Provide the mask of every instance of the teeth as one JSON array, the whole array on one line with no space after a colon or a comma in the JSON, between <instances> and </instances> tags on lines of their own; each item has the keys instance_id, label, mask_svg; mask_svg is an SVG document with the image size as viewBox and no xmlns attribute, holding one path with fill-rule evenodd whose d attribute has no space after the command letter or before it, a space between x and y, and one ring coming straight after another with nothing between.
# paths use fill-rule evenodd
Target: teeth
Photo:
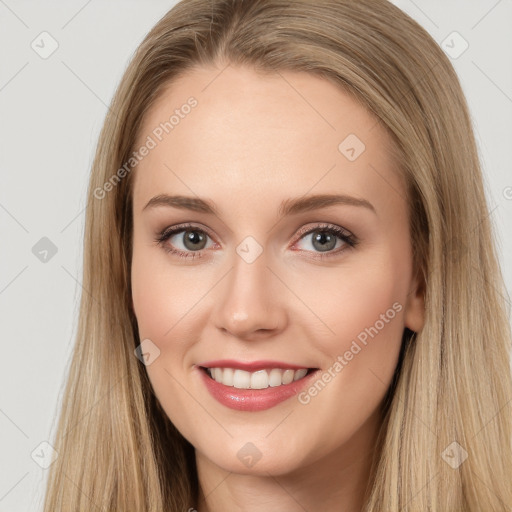
<instances>
[{"instance_id":1,"label":"teeth","mask_svg":"<svg viewBox=\"0 0 512 512\"><path fill-rule=\"evenodd\" d=\"M233 387L241 389L246 389L250 388L251 374L248 372L237 369L234 372L233 383ZM220 371L221 373L223 369L215 369ZM215 379L216 380L219 382L219 380Z\"/></svg>"},{"instance_id":2,"label":"teeth","mask_svg":"<svg viewBox=\"0 0 512 512\"><path fill-rule=\"evenodd\" d=\"M282 377L283 371L279 369L273 369L270 371L269 380L269 385L272 387L280 386L282 383Z\"/></svg>"},{"instance_id":3,"label":"teeth","mask_svg":"<svg viewBox=\"0 0 512 512\"><path fill-rule=\"evenodd\" d=\"M226 368L223 370L219 368L220 378L225 385L232 386L233 386L234 378L234 370L231 368Z\"/></svg>"},{"instance_id":4,"label":"teeth","mask_svg":"<svg viewBox=\"0 0 512 512\"><path fill-rule=\"evenodd\" d=\"M207 373L216 381L222 384L240 389L265 389L269 387L275 387L289 384L302 378L307 374L308 369L291 370L293 369L277 369L259 370L255 372L248 372L240 369L224 368L208 368Z\"/></svg>"},{"instance_id":5,"label":"teeth","mask_svg":"<svg viewBox=\"0 0 512 512\"><path fill-rule=\"evenodd\" d=\"M294 370L288 369L283 373L282 382L284 384L288 384L292 382L294 378Z\"/></svg>"},{"instance_id":6,"label":"teeth","mask_svg":"<svg viewBox=\"0 0 512 512\"><path fill-rule=\"evenodd\" d=\"M264 370L260 370L251 374L250 379L250 389L266 389L269 385L269 378L268 373Z\"/></svg>"}]
</instances>

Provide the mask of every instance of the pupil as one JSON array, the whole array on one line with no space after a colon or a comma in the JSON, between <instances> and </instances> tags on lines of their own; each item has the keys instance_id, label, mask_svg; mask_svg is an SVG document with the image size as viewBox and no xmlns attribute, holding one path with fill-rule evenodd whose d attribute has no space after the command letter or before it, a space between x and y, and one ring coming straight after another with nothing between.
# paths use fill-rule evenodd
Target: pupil
<instances>
[{"instance_id":1,"label":"pupil","mask_svg":"<svg viewBox=\"0 0 512 512\"><path fill-rule=\"evenodd\" d=\"M319 231L313 238L313 246L317 242L323 245L318 246L321 251L326 251L330 250L334 248L336 243L336 237L329 233L324 231Z\"/></svg>"},{"instance_id":2,"label":"pupil","mask_svg":"<svg viewBox=\"0 0 512 512\"><path fill-rule=\"evenodd\" d=\"M205 246L198 247L193 245L202 242L204 242L205 238L205 236L201 233L197 231L186 231L185 234L186 234L185 239L185 246L189 249L201 249ZM193 246L189 246L189 241L192 245Z\"/></svg>"}]
</instances>

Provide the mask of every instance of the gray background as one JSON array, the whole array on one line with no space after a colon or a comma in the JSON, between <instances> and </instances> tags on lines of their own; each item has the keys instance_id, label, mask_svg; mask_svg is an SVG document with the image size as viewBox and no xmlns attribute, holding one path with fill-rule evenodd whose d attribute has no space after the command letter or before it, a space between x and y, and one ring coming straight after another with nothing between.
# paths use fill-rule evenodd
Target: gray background
<instances>
[{"instance_id":1,"label":"gray background","mask_svg":"<svg viewBox=\"0 0 512 512\"><path fill-rule=\"evenodd\" d=\"M39 443L52 440L54 423L74 339L81 286L82 244L85 198L88 176L98 135L110 100L131 55L146 33L175 2L167 1L86 1L48 2L0 0L0 116L0 164L3 182L0 192L0 216L2 231L2 259L0 281L0 307L3 330L3 356L0 361L0 511L40 510L47 471L37 464L48 460L49 447ZM511 170L512 120L512 0L452 1L396 0L395 3L425 27L439 44L446 40L452 54L463 50L463 40L451 34L456 30L469 45L466 51L452 60L469 101L484 170L492 220L496 228L507 288L512 290L512 174ZM51 50L52 39L59 43L56 52L44 59L30 45L35 44L39 52ZM45 30L51 36L39 36Z\"/></svg>"}]
</instances>

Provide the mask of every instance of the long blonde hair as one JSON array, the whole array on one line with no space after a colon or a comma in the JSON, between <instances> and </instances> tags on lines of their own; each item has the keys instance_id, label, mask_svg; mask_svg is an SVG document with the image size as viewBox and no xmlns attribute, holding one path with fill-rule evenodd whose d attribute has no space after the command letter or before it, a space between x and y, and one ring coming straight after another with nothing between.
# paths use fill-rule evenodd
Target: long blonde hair
<instances>
[{"instance_id":1,"label":"long blonde hair","mask_svg":"<svg viewBox=\"0 0 512 512\"><path fill-rule=\"evenodd\" d=\"M77 335L54 444L59 456L50 468L44 512L89 510L132 511L184 511L197 506L198 485L193 448L174 427L155 398L144 367L133 354L140 341L131 301L132 199L133 171L122 176L100 199L97 193L130 158L144 115L165 87L192 66L228 64L246 65L263 72L304 71L332 81L368 109L392 138L401 172L407 184L415 267L423 278L427 320L422 331L404 338L403 354L386 406L376 462L367 495L366 511L503 511L512 508L512 432L510 352L512 338L503 296L505 292L497 260L479 161L465 97L450 61L425 30L387 0L185 0L171 9L145 37L124 74L104 123L90 177L84 244L83 286Z\"/></svg>"}]
</instances>

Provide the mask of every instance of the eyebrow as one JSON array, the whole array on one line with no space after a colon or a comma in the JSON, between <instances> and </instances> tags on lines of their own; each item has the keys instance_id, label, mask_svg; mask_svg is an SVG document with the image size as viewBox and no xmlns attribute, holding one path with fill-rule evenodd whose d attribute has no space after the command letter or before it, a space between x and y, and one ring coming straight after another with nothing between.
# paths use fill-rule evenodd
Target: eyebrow
<instances>
[{"instance_id":1,"label":"eyebrow","mask_svg":"<svg viewBox=\"0 0 512 512\"><path fill-rule=\"evenodd\" d=\"M284 200L281 204L278 211L280 217L298 214L304 212L336 205L347 205L367 208L376 214L376 211L372 204L366 200L346 195L322 194L315 195ZM152 208L164 206L204 213L218 216L218 211L213 202L202 198L183 196L179 195L173 196L165 194L161 194L151 198L142 211Z\"/></svg>"}]
</instances>

